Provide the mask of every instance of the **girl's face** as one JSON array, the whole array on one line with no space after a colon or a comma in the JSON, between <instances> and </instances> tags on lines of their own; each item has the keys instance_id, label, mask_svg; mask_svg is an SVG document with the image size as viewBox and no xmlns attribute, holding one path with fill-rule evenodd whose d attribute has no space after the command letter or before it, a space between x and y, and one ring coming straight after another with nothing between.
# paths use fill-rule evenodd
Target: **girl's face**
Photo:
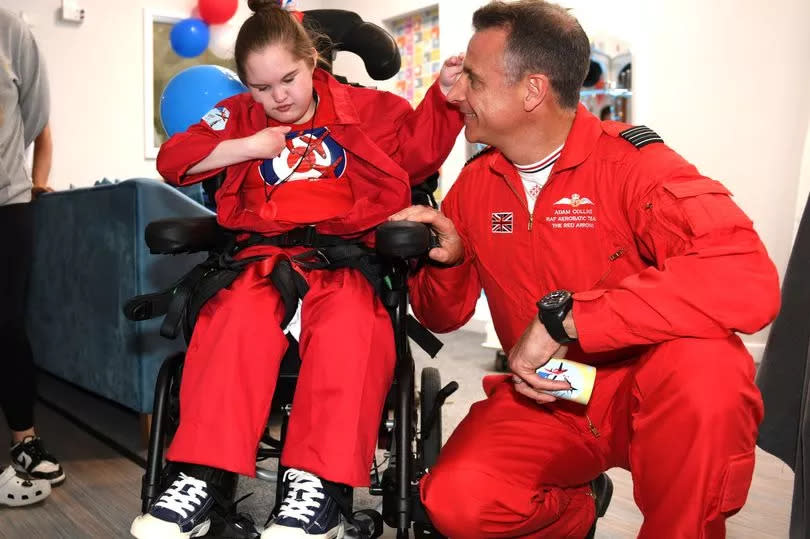
<instances>
[{"instance_id":1,"label":"girl's face","mask_svg":"<svg viewBox=\"0 0 810 539\"><path fill-rule=\"evenodd\" d=\"M273 44L248 54L245 60L245 73L247 85L254 100L262 105L268 117L285 124L300 124L309 121L314 113L314 107L312 76L315 68L315 50L311 58L295 59L287 47L280 44Z\"/></svg>"}]
</instances>

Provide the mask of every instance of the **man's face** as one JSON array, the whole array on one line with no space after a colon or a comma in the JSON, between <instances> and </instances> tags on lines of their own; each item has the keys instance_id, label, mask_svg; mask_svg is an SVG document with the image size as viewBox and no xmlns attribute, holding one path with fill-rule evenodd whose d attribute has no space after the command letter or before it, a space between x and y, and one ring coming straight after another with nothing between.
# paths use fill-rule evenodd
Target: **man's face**
<instances>
[{"instance_id":1,"label":"man's face","mask_svg":"<svg viewBox=\"0 0 810 539\"><path fill-rule=\"evenodd\" d=\"M448 95L448 100L457 105L465 115L465 136L469 142L478 142L500 147L502 142L510 135L525 117L523 106L524 92L520 82L510 86L505 69L504 54L507 33L500 29L487 29L475 33L469 43L464 61L463 72L454 85Z\"/></svg>"}]
</instances>

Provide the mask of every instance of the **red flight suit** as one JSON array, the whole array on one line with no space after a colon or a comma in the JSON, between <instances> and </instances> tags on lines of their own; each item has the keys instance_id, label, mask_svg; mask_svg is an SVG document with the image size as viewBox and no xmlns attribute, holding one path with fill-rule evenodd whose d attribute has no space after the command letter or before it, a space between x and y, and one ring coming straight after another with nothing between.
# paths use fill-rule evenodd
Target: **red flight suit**
<instances>
[{"instance_id":1,"label":"red flight suit","mask_svg":"<svg viewBox=\"0 0 810 539\"><path fill-rule=\"evenodd\" d=\"M319 233L371 237L372 228L409 204L411 179L416 184L439 168L452 147L462 123L461 114L448 104L436 82L415 112L405 100L389 93L341 84L318 68L312 79L319 102L313 120L291 128L286 148L277 159L244 162L227 167L226 179L217 192L217 219L226 228L272 235L305 225L314 225ZM300 355L303 359L281 463L305 470L329 480L356 486L367 485L381 411L393 374L395 354L390 318L364 276L354 269L308 270L297 268L310 285L301 307ZM187 352L181 388L181 424L166 456L171 460L210 466L248 475L255 474L255 453L268 416L279 367L288 343L279 326L283 316L283 302L267 277L278 259L306 250L265 247L247 249L241 255L269 254L267 259L250 265L230 287L222 290L202 308ZM187 170L210 154L222 140L245 137L275 123L247 93L223 100L197 124L166 142L158 155L158 170L172 184L187 185L219 173L222 169L188 175Z\"/></svg>"},{"instance_id":2,"label":"red flight suit","mask_svg":"<svg viewBox=\"0 0 810 539\"><path fill-rule=\"evenodd\" d=\"M778 275L748 217L732 201L724 185L705 177L662 142L637 147L620 136L630 125L600 121L580 106L561 154L530 215L521 181L513 165L495 149L468 163L441 207L455 224L465 244L465 261L455 268L426 267L411 280L413 311L428 328L441 332L456 329L470 318L483 286L501 344L508 353L538 311L536 301L550 291L563 288L574 292L573 317L579 336L566 357L597 366L597 381L588 406L563 401L541 406L515 393L509 375L485 378L486 400L476 403L445 446L436 465L422 482L422 496L434 524L452 538L505 537L584 537L594 520L594 504L588 483L601 472L617 465L633 472L635 500L645 517L639 537L723 537L725 519L744 505L753 472L755 439L763 412L760 395L753 382L754 364L735 332L754 333L774 319L779 307Z\"/></svg>"}]
</instances>

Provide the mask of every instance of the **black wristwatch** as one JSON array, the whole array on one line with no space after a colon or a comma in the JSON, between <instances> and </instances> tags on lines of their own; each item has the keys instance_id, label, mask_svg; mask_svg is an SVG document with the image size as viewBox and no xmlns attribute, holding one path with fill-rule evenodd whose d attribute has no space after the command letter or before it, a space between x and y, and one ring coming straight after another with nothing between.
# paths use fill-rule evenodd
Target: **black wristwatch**
<instances>
[{"instance_id":1,"label":"black wristwatch","mask_svg":"<svg viewBox=\"0 0 810 539\"><path fill-rule=\"evenodd\" d=\"M573 305L573 298L571 293L565 290L556 290L548 294L539 300L537 304L539 310L538 317L545 327L551 337L557 342L561 344L565 344L575 341L566 332L563 325L564 320Z\"/></svg>"}]
</instances>

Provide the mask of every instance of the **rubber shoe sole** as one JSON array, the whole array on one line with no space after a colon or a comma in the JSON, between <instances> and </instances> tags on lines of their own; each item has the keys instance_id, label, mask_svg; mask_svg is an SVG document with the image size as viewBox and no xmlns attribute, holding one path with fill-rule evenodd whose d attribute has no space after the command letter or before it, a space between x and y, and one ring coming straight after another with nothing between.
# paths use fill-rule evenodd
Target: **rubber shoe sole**
<instances>
[{"instance_id":1,"label":"rubber shoe sole","mask_svg":"<svg viewBox=\"0 0 810 539\"><path fill-rule=\"evenodd\" d=\"M177 524L158 519L146 513L135 518L130 529L130 534L137 539L187 539L204 536L208 533L211 523L210 519L205 520L189 532L184 533Z\"/></svg>"}]
</instances>

